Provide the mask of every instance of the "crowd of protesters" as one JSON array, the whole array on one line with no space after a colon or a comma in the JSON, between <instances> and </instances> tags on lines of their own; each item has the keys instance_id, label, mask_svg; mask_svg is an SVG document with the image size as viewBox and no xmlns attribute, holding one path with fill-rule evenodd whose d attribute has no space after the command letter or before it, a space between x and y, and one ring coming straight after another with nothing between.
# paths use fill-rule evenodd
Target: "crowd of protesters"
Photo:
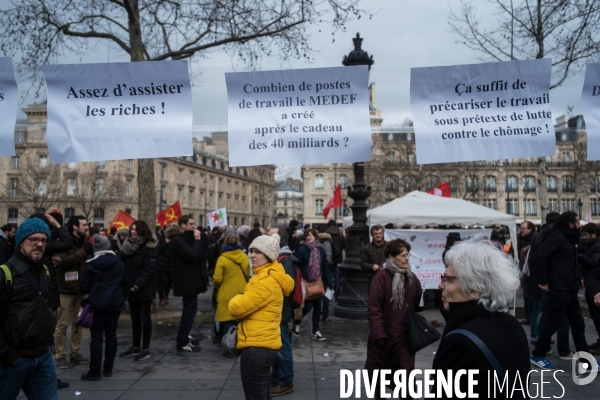
<instances>
[{"instance_id":1,"label":"crowd of protesters","mask_svg":"<svg viewBox=\"0 0 600 400\"><path fill-rule=\"evenodd\" d=\"M132 345L119 356L141 361L151 358L151 307L158 294L158 307L170 305L170 295L182 298L181 320L175 341L177 354L200 352L199 340L190 336L198 308L198 295L212 289L215 314L213 343L219 343L222 336L237 326L238 349L242 357L242 382L247 398L277 397L294 391L294 374L291 335L300 336L302 325L307 325L312 340L327 340L320 325L328 322L330 295L298 302L293 296L301 281L310 282L321 281L325 290L338 296L341 286L339 270L347 245L346 233L332 220L314 230L292 219L288 226L263 227L258 223L235 228L217 227L211 230L196 227L193 217L183 215L176 224L153 230L144 221L136 220L129 228L120 230L89 227L86 217L75 216L64 222L60 213L35 214L18 226L4 225L0 233L0 264L7 264L12 274L12 282L0 269L0 307L9 311L2 314L4 328L0 340L0 368L18 375L14 380L0 382L0 398L15 399L21 389L30 397L56 398L55 391L69 384L57 379L55 368L66 369L71 364L90 364L81 380L96 381L111 377L117 350L117 322L127 303L131 313ZM475 332L511 371L524 371L523 357L503 358L507 343L484 328L492 323L502 325L519 339L518 353L526 354L531 364L543 369L555 369L546 356L551 353L552 336L557 333L557 348L560 359L572 359L574 354L569 347L569 331L576 349L600 355L600 229L592 222L581 227L576 212L550 213L541 228L526 220L522 222L516 243L510 243L507 227L494 226L490 238L480 235L465 244L458 230L449 233L442 258L447 269L433 298L447 322L434 368L481 368L487 361L478 356L454 357L475 350L470 339L453 335L446 340L450 326ZM362 247L360 267L369 274L369 334L366 369L413 369L415 354L409 351L402 327L407 309L420 311L429 301L409 263L410 244L401 239L386 242L384 238L385 226L375 225L369 230L373 241ZM89 359L81 352L81 328L77 322L81 308L94 309ZM505 312L516 289L513 280L522 287L527 317L520 324ZM585 289L585 300L599 336L595 343L586 343L578 290ZM10 314L20 306L31 321L32 328L12 337ZM523 344L524 332L514 327L530 324L532 352ZM508 255L518 254L520 272L510 266L516 264ZM39 297L16 294L34 288ZM222 356L231 359L234 355L223 349Z\"/></svg>"}]
</instances>

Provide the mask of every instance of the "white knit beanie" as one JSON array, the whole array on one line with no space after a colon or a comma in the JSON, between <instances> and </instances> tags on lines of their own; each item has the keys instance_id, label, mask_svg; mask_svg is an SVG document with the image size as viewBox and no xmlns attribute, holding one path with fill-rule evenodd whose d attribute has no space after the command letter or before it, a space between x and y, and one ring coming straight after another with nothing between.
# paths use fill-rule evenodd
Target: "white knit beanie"
<instances>
[{"instance_id":1,"label":"white knit beanie","mask_svg":"<svg viewBox=\"0 0 600 400\"><path fill-rule=\"evenodd\" d=\"M278 260L280 247L279 245L280 241L280 236L277 234L273 234L272 236L264 235L259 236L254 239L249 247L249 250L254 248L258 250L263 253L266 257L272 261Z\"/></svg>"}]
</instances>

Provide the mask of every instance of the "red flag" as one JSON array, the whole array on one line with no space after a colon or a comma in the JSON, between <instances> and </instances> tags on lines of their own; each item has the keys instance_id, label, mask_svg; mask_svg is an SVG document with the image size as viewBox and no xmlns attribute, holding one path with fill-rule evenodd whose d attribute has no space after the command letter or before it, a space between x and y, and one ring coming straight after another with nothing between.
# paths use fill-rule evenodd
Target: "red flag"
<instances>
[{"instance_id":1,"label":"red flag","mask_svg":"<svg viewBox=\"0 0 600 400\"><path fill-rule=\"evenodd\" d=\"M426 192L428 193L436 196L443 197L451 197L451 194L450 185L448 181L446 181Z\"/></svg>"},{"instance_id":2,"label":"red flag","mask_svg":"<svg viewBox=\"0 0 600 400\"><path fill-rule=\"evenodd\" d=\"M324 219L327 219L330 209L335 208L342 208L343 206L343 202L341 192L341 186L342 185L338 184L335 189L332 197L327 204L323 210Z\"/></svg>"},{"instance_id":3,"label":"red flag","mask_svg":"<svg viewBox=\"0 0 600 400\"><path fill-rule=\"evenodd\" d=\"M118 231L124 228L129 228L129 226L136 220L128 214L121 210L118 210L117 214L116 214L108 228L109 229L113 227L116 227Z\"/></svg>"},{"instance_id":4,"label":"red flag","mask_svg":"<svg viewBox=\"0 0 600 400\"><path fill-rule=\"evenodd\" d=\"M176 222L183 215L182 212L179 201L178 201L157 214L156 217L157 224L163 227L171 223Z\"/></svg>"}]
</instances>

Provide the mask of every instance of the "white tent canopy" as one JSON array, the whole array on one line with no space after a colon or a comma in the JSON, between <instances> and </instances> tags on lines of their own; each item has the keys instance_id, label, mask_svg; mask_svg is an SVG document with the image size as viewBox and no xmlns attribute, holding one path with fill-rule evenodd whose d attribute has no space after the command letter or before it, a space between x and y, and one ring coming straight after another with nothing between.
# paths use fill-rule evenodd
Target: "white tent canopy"
<instances>
[{"instance_id":1,"label":"white tent canopy","mask_svg":"<svg viewBox=\"0 0 600 400\"><path fill-rule=\"evenodd\" d=\"M390 223L402 225L407 224L415 226L434 224L470 226L475 225L490 225L495 224L508 226L512 243L516 243L516 217L512 215L501 212L461 199L441 197L414 190L402 197L367 212L367 222L369 226L379 224L384 225Z\"/></svg>"}]
</instances>

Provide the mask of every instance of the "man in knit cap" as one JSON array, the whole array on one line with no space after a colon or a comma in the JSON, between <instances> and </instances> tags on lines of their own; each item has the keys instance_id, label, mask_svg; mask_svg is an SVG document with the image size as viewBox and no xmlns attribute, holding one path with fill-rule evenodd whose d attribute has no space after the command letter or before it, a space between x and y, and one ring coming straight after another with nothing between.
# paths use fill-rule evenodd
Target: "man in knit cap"
<instances>
[{"instance_id":1,"label":"man in knit cap","mask_svg":"<svg viewBox=\"0 0 600 400\"><path fill-rule=\"evenodd\" d=\"M6 264L7 268L0 268L0 344L0 399L7 400L17 399L21 388L29 399L57 399L57 376L50 347L53 342L53 336L56 323L56 318L49 304L49 269L41 263L46 245L51 235L47 223L37 218L27 218L18 229L15 237L16 251Z\"/></svg>"}]
</instances>

